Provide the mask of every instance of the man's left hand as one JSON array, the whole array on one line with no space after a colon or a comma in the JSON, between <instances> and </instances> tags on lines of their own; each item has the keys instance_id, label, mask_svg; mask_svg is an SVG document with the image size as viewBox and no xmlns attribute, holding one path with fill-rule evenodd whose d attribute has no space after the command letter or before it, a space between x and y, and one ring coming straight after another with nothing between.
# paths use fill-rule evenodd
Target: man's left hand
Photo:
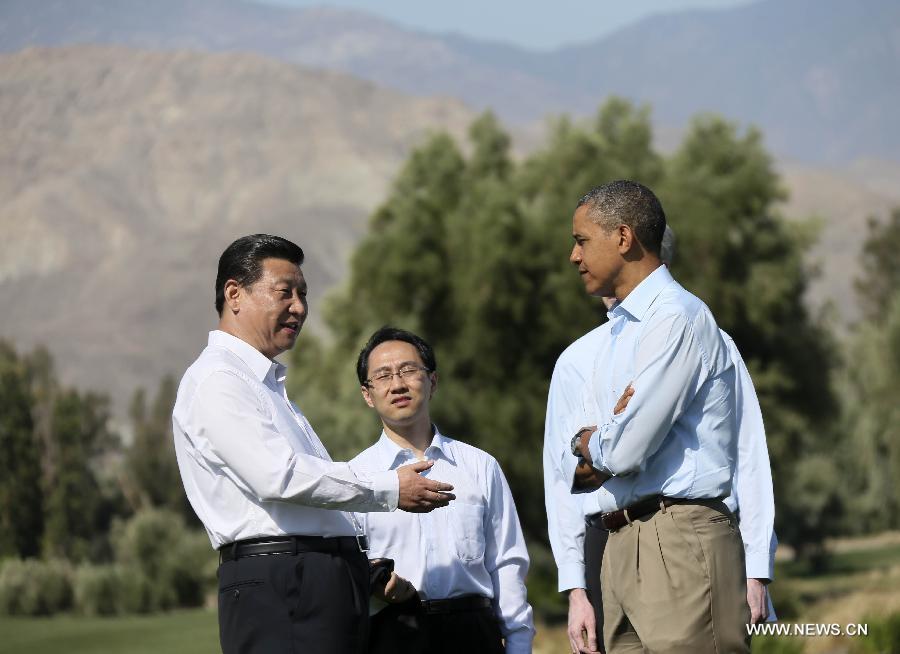
<instances>
[{"instance_id":1,"label":"man's left hand","mask_svg":"<svg viewBox=\"0 0 900 654\"><path fill-rule=\"evenodd\" d=\"M390 578L384 586L378 585L372 588L372 596L377 598L385 602L394 604L404 602L416 595L417 591L411 582L397 575L396 572L391 572Z\"/></svg>"},{"instance_id":2,"label":"man's left hand","mask_svg":"<svg viewBox=\"0 0 900 654\"><path fill-rule=\"evenodd\" d=\"M751 611L750 623L755 624L763 622L768 618L768 612L767 589L766 584L763 580L755 578L747 578L747 600Z\"/></svg>"}]
</instances>

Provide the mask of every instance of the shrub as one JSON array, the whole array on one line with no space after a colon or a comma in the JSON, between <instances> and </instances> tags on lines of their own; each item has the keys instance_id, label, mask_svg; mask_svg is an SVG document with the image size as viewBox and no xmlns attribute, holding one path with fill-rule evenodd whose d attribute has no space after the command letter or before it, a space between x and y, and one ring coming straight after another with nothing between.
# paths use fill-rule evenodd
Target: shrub
<instances>
[{"instance_id":1,"label":"shrub","mask_svg":"<svg viewBox=\"0 0 900 654\"><path fill-rule=\"evenodd\" d=\"M34 616L51 615L71 608L73 596L71 567L65 562L57 560L44 561L36 559L7 559L0 569L0 612L9 615L17 615Z\"/></svg>"},{"instance_id":2,"label":"shrub","mask_svg":"<svg viewBox=\"0 0 900 654\"><path fill-rule=\"evenodd\" d=\"M114 615L122 612L122 582L118 571L114 565L95 565L85 564L76 568L74 577L75 599L75 606L79 613L91 616L105 616Z\"/></svg>"}]
</instances>

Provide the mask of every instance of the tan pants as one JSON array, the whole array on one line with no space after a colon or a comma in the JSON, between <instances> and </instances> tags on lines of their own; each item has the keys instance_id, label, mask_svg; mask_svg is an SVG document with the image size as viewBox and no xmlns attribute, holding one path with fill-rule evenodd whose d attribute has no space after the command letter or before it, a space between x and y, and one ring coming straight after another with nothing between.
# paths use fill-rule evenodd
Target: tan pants
<instances>
[{"instance_id":1,"label":"tan pants","mask_svg":"<svg viewBox=\"0 0 900 654\"><path fill-rule=\"evenodd\" d=\"M749 621L743 548L734 517L720 500L699 500L689 504L677 504L638 520L609 535L601 572L604 615L604 640L609 654L626 652L681 653L750 653L746 625Z\"/></svg>"}]
</instances>

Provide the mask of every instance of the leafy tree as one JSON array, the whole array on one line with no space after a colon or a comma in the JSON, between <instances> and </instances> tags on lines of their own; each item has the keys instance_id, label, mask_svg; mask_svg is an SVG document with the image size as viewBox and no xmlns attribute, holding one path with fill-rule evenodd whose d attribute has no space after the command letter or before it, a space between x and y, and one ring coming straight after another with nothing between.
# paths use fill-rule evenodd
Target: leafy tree
<instances>
[{"instance_id":1,"label":"leafy tree","mask_svg":"<svg viewBox=\"0 0 900 654\"><path fill-rule=\"evenodd\" d=\"M131 502L135 509L147 506L166 508L178 512L188 521L199 525L184 492L176 462L172 429L172 414L177 388L174 377L167 375L161 381L155 396L149 406L144 389L137 390L132 398L130 412L133 434L132 442L127 452L124 469L128 473L125 480Z\"/></svg>"},{"instance_id":2,"label":"leafy tree","mask_svg":"<svg viewBox=\"0 0 900 654\"><path fill-rule=\"evenodd\" d=\"M71 388L59 392L54 404L51 423L56 457L53 463L48 485L45 489L45 506L46 524L44 538L44 550L47 555L68 558L75 561L98 556L102 551L111 516L105 509L105 502L94 466L100 457L114 440L108 429L108 399L92 393L82 394Z\"/></svg>"},{"instance_id":3,"label":"leafy tree","mask_svg":"<svg viewBox=\"0 0 900 654\"><path fill-rule=\"evenodd\" d=\"M33 401L24 365L10 345L0 341L0 404L3 408L0 414L0 558L9 555L23 557L36 556L40 551L40 545L43 528L40 445L35 437L32 415Z\"/></svg>"},{"instance_id":4,"label":"leafy tree","mask_svg":"<svg viewBox=\"0 0 900 654\"><path fill-rule=\"evenodd\" d=\"M600 302L587 296L567 259L571 250L571 219L577 199L593 186L618 178L633 178L657 190L680 237L681 255L675 274L706 301L739 343L757 382L764 407L778 481L780 514L799 520L791 491L805 490L809 499L802 509L819 511L794 531L786 521L779 527L796 545L821 539L834 498L829 489L792 479L799 452L810 452L829 462L826 424L832 394L828 382L831 359L825 334L801 306L807 273L800 260L807 232L791 229L773 208L785 195L756 131L740 136L734 126L712 117L697 120L676 155L666 160L653 150L648 111L614 98L601 108L593 124L582 128L565 119L556 122L546 147L517 163L509 154L509 138L489 113L471 127L467 157L448 135L436 135L411 155L383 205L374 213L368 234L353 256L348 283L330 299L326 312L327 338L302 341L294 353L290 391L337 455L350 456L376 439L377 419L362 403L354 373L355 356L372 330L386 322L419 332L436 347L441 383L432 408L435 421L446 433L486 449L498 458L509 478L526 533L532 544L546 542L540 458L546 393L553 364L564 346L606 319ZM542 551L533 560L544 562L536 576L554 574ZM815 459L801 479L817 481Z\"/></svg>"},{"instance_id":5,"label":"leafy tree","mask_svg":"<svg viewBox=\"0 0 900 654\"><path fill-rule=\"evenodd\" d=\"M879 321L887 315L886 309L900 285L900 215L900 207L895 207L886 221L881 225L873 216L868 219L869 236L863 246L861 260L862 276L854 283L866 318L873 321Z\"/></svg>"},{"instance_id":6,"label":"leafy tree","mask_svg":"<svg viewBox=\"0 0 900 654\"><path fill-rule=\"evenodd\" d=\"M843 373L838 378L842 401L842 431L848 435L842 455L850 464L850 481L847 497L853 515L859 517L855 524L862 531L900 528L900 417L897 399L900 395L900 271L897 264L897 253L900 249L900 208L896 208L886 222L869 221L869 234L862 250L862 275L856 282L866 318L858 326L847 348Z\"/></svg>"},{"instance_id":7,"label":"leafy tree","mask_svg":"<svg viewBox=\"0 0 900 654\"><path fill-rule=\"evenodd\" d=\"M810 222L792 228L774 209L785 195L768 154L764 150L760 133L752 129L741 135L735 125L714 116L696 118L678 151L670 160L668 174L659 194L678 237L678 252L672 269L681 283L709 304L720 326L733 336L750 370L763 409L778 507L776 528L781 539L812 555L820 555L823 537L839 530L840 491L835 483L823 482L840 435L833 426L837 416L836 399L830 385L830 373L835 363L833 342L805 308L804 296L810 272L801 259L813 233Z\"/></svg>"}]
</instances>

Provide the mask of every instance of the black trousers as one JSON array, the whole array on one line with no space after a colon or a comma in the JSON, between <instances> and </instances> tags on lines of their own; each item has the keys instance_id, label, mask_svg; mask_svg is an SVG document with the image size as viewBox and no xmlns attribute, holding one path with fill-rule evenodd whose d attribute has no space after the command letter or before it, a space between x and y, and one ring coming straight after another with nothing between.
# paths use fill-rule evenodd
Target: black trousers
<instances>
[{"instance_id":1,"label":"black trousers","mask_svg":"<svg viewBox=\"0 0 900 654\"><path fill-rule=\"evenodd\" d=\"M368 631L369 564L365 555L359 552L326 553L305 552L296 554L278 554L245 557L219 565L219 594L218 598L220 641L223 654L363 654L366 650Z\"/></svg>"},{"instance_id":2,"label":"black trousers","mask_svg":"<svg viewBox=\"0 0 900 654\"><path fill-rule=\"evenodd\" d=\"M601 564L609 534L607 530L599 528L586 524L584 544L586 587L588 597L594 609L596 624L596 633L599 650L604 653L603 634L604 619L601 588Z\"/></svg>"},{"instance_id":3,"label":"black trousers","mask_svg":"<svg viewBox=\"0 0 900 654\"><path fill-rule=\"evenodd\" d=\"M497 619L491 608L437 614L426 614L422 610L417 598L405 603L388 606L372 617L370 640L368 652L374 654L502 654L505 650Z\"/></svg>"}]
</instances>

